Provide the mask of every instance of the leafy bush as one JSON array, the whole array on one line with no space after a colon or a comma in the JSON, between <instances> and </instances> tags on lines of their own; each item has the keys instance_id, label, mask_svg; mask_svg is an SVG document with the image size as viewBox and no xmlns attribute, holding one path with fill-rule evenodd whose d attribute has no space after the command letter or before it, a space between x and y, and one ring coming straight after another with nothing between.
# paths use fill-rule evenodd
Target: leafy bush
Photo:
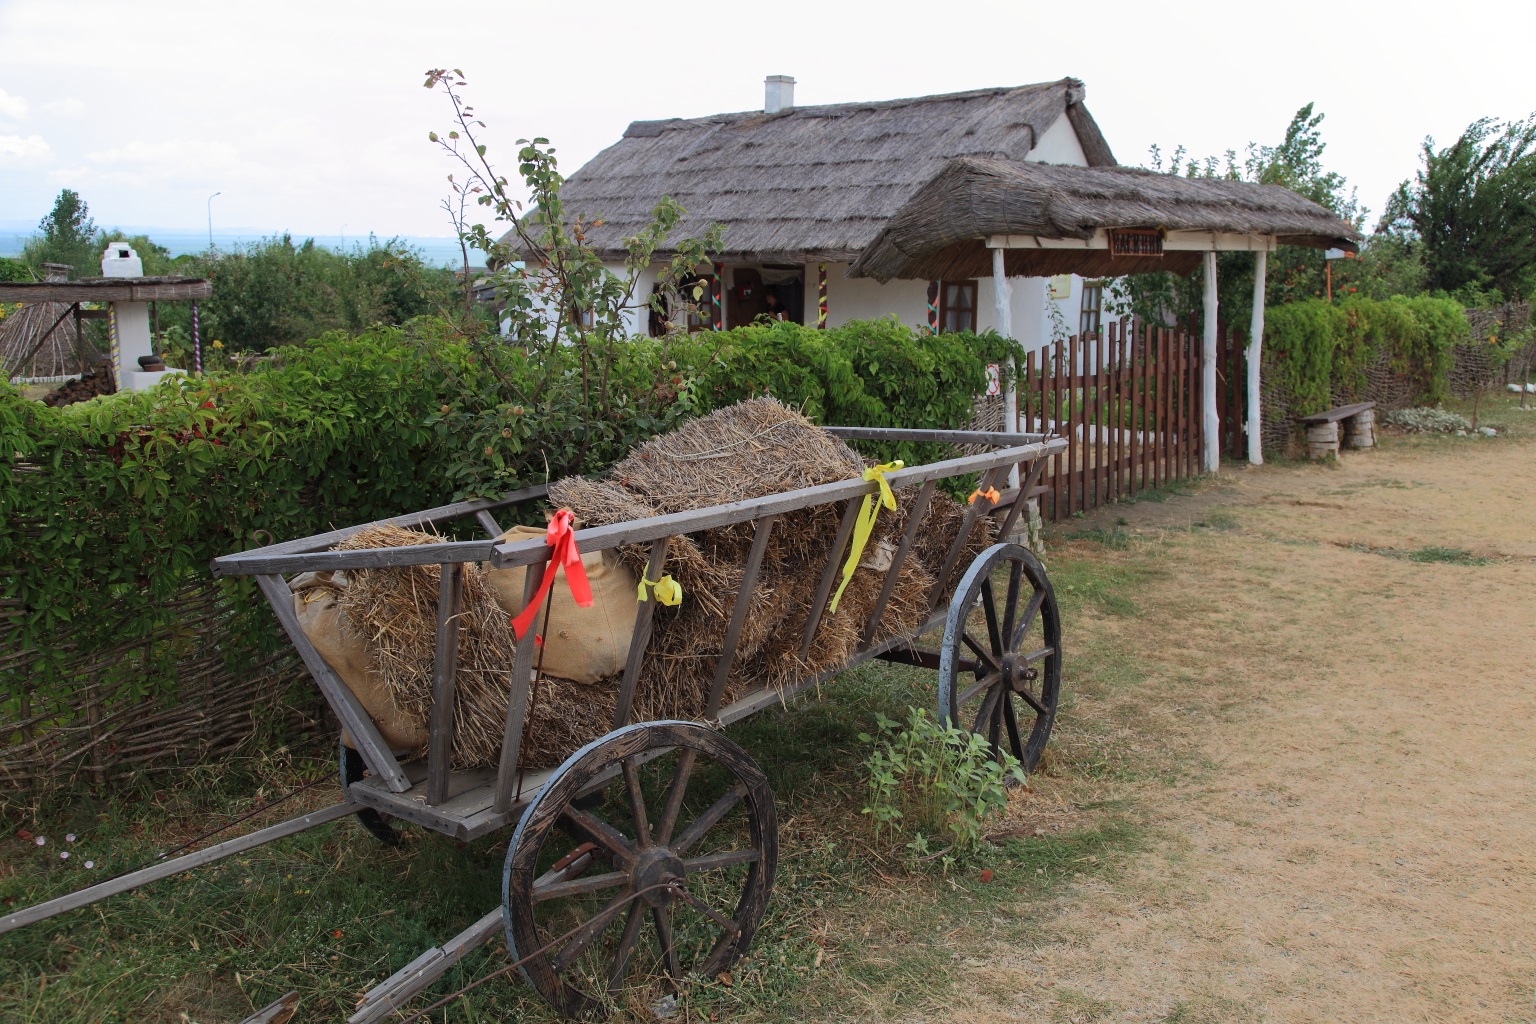
<instances>
[{"instance_id":1,"label":"leafy bush","mask_svg":"<svg viewBox=\"0 0 1536 1024\"><path fill-rule=\"evenodd\" d=\"M1384 357L1394 372L1409 379L1422 398L1435 403L1446 397L1453 347L1469 335L1465 311L1454 300L1428 296L1409 298L1399 296L1380 301L1360 297L1341 302L1306 301L1274 306L1266 311L1264 350L1265 365L1289 397L1292 412L1303 415L1325 410L1339 397L1354 399L1362 398L1368 386L1367 370Z\"/></svg>"},{"instance_id":2,"label":"leafy bush","mask_svg":"<svg viewBox=\"0 0 1536 1024\"><path fill-rule=\"evenodd\" d=\"M890 826L911 835L904 848L917 860L924 861L938 857L947 870L960 855L975 850L984 844L988 824L1005 812L1008 781L1025 782L1025 775L1019 762L1005 751L1002 762L995 760L985 738L953 726L941 726L922 709L911 708L906 726L877 714L878 735L860 734L860 741L874 746L865 763L869 776L870 803L862 811L872 817L878 831ZM930 852L930 842L947 842L940 852Z\"/></svg>"}]
</instances>

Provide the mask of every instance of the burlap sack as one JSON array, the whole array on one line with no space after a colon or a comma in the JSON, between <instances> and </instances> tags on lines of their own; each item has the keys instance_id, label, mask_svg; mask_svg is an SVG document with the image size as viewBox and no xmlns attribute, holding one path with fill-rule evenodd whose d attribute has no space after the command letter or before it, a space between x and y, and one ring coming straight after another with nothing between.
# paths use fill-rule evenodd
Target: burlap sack
<instances>
[{"instance_id":1,"label":"burlap sack","mask_svg":"<svg viewBox=\"0 0 1536 1024\"><path fill-rule=\"evenodd\" d=\"M395 751L415 750L424 746L428 739L427 722L417 720L401 710L374 666L364 640L350 631L336 599L347 582L344 572L304 573L292 582L295 612L304 633L326 661L358 699L386 741ZM343 743L353 747L351 737L344 731Z\"/></svg>"},{"instance_id":2,"label":"burlap sack","mask_svg":"<svg viewBox=\"0 0 1536 1024\"><path fill-rule=\"evenodd\" d=\"M543 674L588 685L623 670L635 626L638 579L608 551L582 554L583 565L592 590L593 604L589 609L576 606L562 571L555 580L548 618L554 629L547 628L542 607L533 629L544 638L541 667ZM521 610L526 573L525 567L494 569L484 562L481 567L496 596L498 604L511 616ZM544 528L515 526L501 536L502 541L521 541L544 537Z\"/></svg>"}]
</instances>

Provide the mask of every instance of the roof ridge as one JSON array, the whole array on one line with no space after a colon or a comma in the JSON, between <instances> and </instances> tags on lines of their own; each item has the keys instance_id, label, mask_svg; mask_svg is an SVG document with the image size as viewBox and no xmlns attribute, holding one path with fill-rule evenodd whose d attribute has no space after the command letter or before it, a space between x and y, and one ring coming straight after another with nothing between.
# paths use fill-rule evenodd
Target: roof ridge
<instances>
[{"instance_id":1,"label":"roof ridge","mask_svg":"<svg viewBox=\"0 0 1536 1024\"><path fill-rule=\"evenodd\" d=\"M728 125L748 121L785 119L798 116L807 117L829 116L835 112L848 114L871 110L887 110L938 102L980 99L1021 92L1061 88L1068 94L1068 104L1082 103L1086 86L1081 80L1069 76L1058 80L1010 86L989 87L955 92L885 100L855 101L792 107L772 115L760 109L710 114L689 118L669 118L632 121L622 137L654 137L674 128L699 128Z\"/></svg>"}]
</instances>

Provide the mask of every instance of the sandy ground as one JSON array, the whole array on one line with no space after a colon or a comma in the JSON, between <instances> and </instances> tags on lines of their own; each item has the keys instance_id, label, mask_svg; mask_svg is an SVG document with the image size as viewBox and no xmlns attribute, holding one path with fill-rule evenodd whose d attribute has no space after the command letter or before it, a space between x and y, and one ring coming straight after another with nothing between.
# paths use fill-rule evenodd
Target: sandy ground
<instances>
[{"instance_id":1,"label":"sandy ground","mask_svg":"<svg viewBox=\"0 0 1536 1024\"><path fill-rule=\"evenodd\" d=\"M1107 510L1085 524L1132 533L1127 559L1155 557L1163 571L1137 598L1140 614L1102 625L1120 647L1136 651L1144 674L1129 702L1131 743L1179 746L1192 770L1175 781L1127 784L1151 835L1150 847L1122 871L1080 880L1032 944L990 958L951 1019L1043 1021L1536 1022L1536 441L1506 438L1395 444L1338 465L1234 469L1198 496ZM1462 549L1489 561L1474 565L1413 561L1407 554L1434 547Z\"/></svg>"}]
</instances>

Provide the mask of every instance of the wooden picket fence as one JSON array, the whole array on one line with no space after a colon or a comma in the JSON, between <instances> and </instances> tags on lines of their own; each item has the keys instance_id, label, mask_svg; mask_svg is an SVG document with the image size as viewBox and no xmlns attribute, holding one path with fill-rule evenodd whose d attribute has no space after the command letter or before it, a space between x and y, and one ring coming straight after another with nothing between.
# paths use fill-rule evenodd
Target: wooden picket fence
<instances>
[{"instance_id":1,"label":"wooden picket fence","mask_svg":"<svg viewBox=\"0 0 1536 1024\"><path fill-rule=\"evenodd\" d=\"M1031 495L1040 498L1043 513L1055 521L1200 474L1202 342L1193 331L1128 321L1109 323L1102 333L1057 341L1027 356L1019 384L1019 413L1025 431L1045 431L1068 438L1068 451L1050 459Z\"/></svg>"}]
</instances>

